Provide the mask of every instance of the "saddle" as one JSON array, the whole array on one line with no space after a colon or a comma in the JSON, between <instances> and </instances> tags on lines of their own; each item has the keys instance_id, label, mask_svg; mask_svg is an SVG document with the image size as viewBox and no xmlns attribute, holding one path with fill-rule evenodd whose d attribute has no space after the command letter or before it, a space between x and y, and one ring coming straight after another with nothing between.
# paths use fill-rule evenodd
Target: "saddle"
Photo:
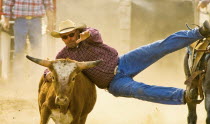
<instances>
[{"instance_id":1,"label":"saddle","mask_svg":"<svg viewBox=\"0 0 210 124\"><path fill-rule=\"evenodd\" d=\"M191 101L197 104L200 104L203 100L204 98L202 86L203 78L204 80L206 70L206 66L205 65L204 69L200 67L202 65L200 65L202 57L206 54L205 53L209 52L208 46L210 42L210 39L208 38L206 39L200 40L195 42L189 46L189 47L191 54L190 54L188 63L192 63L191 64L189 68L190 68L190 75L186 81L185 80L186 88L186 89L190 91L192 89L198 89L198 96L200 96L200 99L195 100Z\"/></svg>"}]
</instances>

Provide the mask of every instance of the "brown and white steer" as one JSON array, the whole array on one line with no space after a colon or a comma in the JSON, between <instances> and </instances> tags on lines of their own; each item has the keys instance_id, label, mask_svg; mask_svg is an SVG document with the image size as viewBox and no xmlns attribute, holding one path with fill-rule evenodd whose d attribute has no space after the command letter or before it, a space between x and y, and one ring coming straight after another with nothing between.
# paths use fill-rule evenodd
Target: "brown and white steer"
<instances>
[{"instance_id":1,"label":"brown and white steer","mask_svg":"<svg viewBox=\"0 0 210 124\"><path fill-rule=\"evenodd\" d=\"M56 124L85 124L86 118L93 108L95 104L96 100L96 90L95 86L81 71L85 69L93 67L99 64L102 60L83 62L78 62L74 60L66 59L60 59L52 61L38 59L29 56L25 56L30 60L40 65L47 67L52 73L52 82L44 82L43 77L41 78L39 86L38 99L39 108L41 119L40 124L47 124L51 117Z\"/></svg>"}]
</instances>

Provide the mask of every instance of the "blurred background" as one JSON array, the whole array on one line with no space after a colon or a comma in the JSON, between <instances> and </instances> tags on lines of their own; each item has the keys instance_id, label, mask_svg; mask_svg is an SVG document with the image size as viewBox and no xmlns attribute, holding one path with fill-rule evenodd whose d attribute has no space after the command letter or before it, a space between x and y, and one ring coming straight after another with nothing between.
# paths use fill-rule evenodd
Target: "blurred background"
<instances>
[{"instance_id":1,"label":"blurred background","mask_svg":"<svg viewBox=\"0 0 210 124\"><path fill-rule=\"evenodd\" d=\"M61 21L69 19L75 22L79 22L86 23L88 27L92 27L99 30L105 43L113 47L122 55L131 50L143 45L145 45L165 38L169 35L180 30L187 30L185 24L200 24L205 20L209 20L208 8L198 11L197 8L198 0L111 0L55 0L56 11L55 15L56 19L56 26ZM0 70L0 124L37 124L40 120L37 101L38 87L39 80L45 68L37 65L25 59L21 60L18 64L12 66L13 44L13 37L1 31L0 38ZM97 101L93 111L88 115L87 124L172 124L183 124L187 123L187 105L167 105L157 104L130 98L115 97L104 90L97 88ZM145 70L135 77L135 80L146 83L147 84L182 88L186 88L184 84L185 79L183 67L183 60L186 49L182 49L178 51L166 56ZM46 24L46 18L43 18L43 35L42 48L38 49L43 53L39 56L33 56L39 58L44 59L48 58L52 60L56 55L64 46L63 42L59 39L53 39L45 30ZM198 119L198 124L204 124L206 115L203 102L197 107ZM30 54L30 42L26 47L26 54ZM17 75L10 75L11 70L15 71ZM20 65L25 65L21 68L16 68ZM49 124L53 124L52 119Z\"/></svg>"}]
</instances>

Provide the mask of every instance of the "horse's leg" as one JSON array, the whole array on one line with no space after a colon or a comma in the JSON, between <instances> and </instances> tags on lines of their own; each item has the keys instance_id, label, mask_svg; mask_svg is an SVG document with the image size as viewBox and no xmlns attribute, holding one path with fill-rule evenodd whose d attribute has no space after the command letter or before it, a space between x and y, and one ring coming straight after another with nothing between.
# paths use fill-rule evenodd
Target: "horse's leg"
<instances>
[{"instance_id":1,"label":"horse's leg","mask_svg":"<svg viewBox=\"0 0 210 124\"><path fill-rule=\"evenodd\" d=\"M188 109L188 117L187 118L188 124L196 124L197 119L196 108L196 104L194 103L187 103ZM184 70L186 78L189 78L191 74L190 73L188 61L189 57L189 55L187 52L184 59Z\"/></svg>"},{"instance_id":2,"label":"horse's leg","mask_svg":"<svg viewBox=\"0 0 210 124\"><path fill-rule=\"evenodd\" d=\"M207 113L206 124L210 124L210 91L209 93L205 93L205 108Z\"/></svg>"},{"instance_id":3,"label":"horse's leg","mask_svg":"<svg viewBox=\"0 0 210 124\"><path fill-rule=\"evenodd\" d=\"M208 59L207 64L207 71L206 69L205 79L203 85L205 97L205 108L207 113L206 124L210 124L210 59Z\"/></svg>"},{"instance_id":4,"label":"horse's leg","mask_svg":"<svg viewBox=\"0 0 210 124\"><path fill-rule=\"evenodd\" d=\"M198 104L192 103L187 103L188 109L188 114L187 121L188 119L188 124L196 124L197 120L196 106ZM195 99L198 97L196 96L195 95L196 98ZM196 90L196 92L197 92L197 91Z\"/></svg>"},{"instance_id":5,"label":"horse's leg","mask_svg":"<svg viewBox=\"0 0 210 124\"><path fill-rule=\"evenodd\" d=\"M196 108L196 104L191 103L186 105L188 105L188 124L196 124L197 119Z\"/></svg>"}]
</instances>

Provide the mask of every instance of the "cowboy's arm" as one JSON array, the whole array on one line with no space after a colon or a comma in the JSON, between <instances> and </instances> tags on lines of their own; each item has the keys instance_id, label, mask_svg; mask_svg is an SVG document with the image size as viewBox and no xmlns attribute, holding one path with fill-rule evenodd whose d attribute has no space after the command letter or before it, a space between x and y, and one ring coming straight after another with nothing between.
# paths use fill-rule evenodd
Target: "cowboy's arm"
<instances>
[{"instance_id":1,"label":"cowboy's arm","mask_svg":"<svg viewBox=\"0 0 210 124\"><path fill-rule=\"evenodd\" d=\"M52 74L50 70L48 69L47 68L44 72L44 81L47 82L51 82L52 80Z\"/></svg>"},{"instance_id":2,"label":"cowboy's arm","mask_svg":"<svg viewBox=\"0 0 210 124\"><path fill-rule=\"evenodd\" d=\"M78 43L85 40L85 41L89 42L102 43L103 41L99 32L97 29L89 28L88 28L81 33L80 34L80 39L78 39L77 43Z\"/></svg>"},{"instance_id":3,"label":"cowboy's arm","mask_svg":"<svg viewBox=\"0 0 210 124\"><path fill-rule=\"evenodd\" d=\"M49 31L49 32L53 31L55 27L54 22L55 24L55 19L54 10L53 1L51 0L44 0L44 4L46 12L47 20L47 31Z\"/></svg>"},{"instance_id":4,"label":"cowboy's arm","mask_svg":"<svg viewBox=\"0 0 210 124\"><path fill-rule=\"evenodd\" d=\"M197 7L198 9L202 8L206 8L207 6L210 2L210 0L200 0Z\"/></svg>"},{"instance_id":5,"label":"cowboy's arm","mask_svg":"<svg viewBox=\"0 0 210 124\"><path fill-rule=\"evenodd\" d=\"M9 25L10 18L3 16L2 17L2 21L1 19L2 26L4 29L5 30L9 30L10 24Z\"/></svg>"}]
</instances>

